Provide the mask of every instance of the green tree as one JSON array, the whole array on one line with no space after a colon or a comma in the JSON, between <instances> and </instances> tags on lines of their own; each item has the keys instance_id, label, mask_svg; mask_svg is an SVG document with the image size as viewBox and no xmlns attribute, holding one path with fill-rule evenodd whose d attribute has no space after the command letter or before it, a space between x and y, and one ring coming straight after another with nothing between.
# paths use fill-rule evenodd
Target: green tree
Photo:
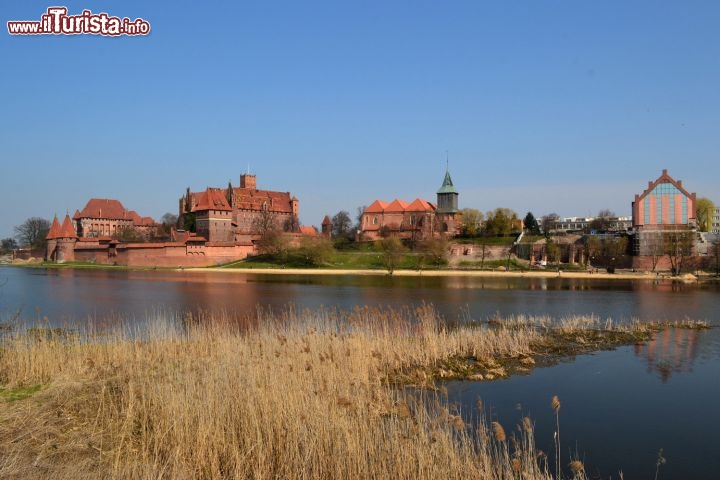
<instances>
[{"instance_id":1,"label":"green tree","mask_svg":"<svg viewBox=\"0 0 720 480\"><path fill-rule=\"evenodd\" d=\"M297 250L297 254L306 265L313 266L319 266L328 262L331 258L334 252L332 244L329 240L323 237L303 237L299 247Z\"/></svg>"},{"instance_id":2,"label":"green tree","mask_svg":"<svg viewBox=\"0 0 720 480\"><path fill-rule=\"evenodd\" d=\"M31 217L26 220L20 225L14 227L15 235L18 242L21 247L36 249L41 249L45 248L46 242L46 238L50 228L50 222L46 219L38 217Z\"/></svg>"},{"instance_id":3,"label":"green tree","mask_svg":"<svg viewBox=\"0 0 720 480\"><path fill-rule=\"evenodd\" d=\"M480 233L484 216L483 213L476 209L470 208L465 208L461 210L463 222L462 232L465 237L476 237Z\"/></svg>"},{"instance_id":4,"label":"green tree","mask_svg":"<svg viewBox=\"0 0 720 480\"><path fill-rule=\"evenodd\" d=\"M196 232L196 214L193 212L189 212L184 214L183 215L183 220L182 225L184 230L188 232Z\"/></svg>"},{"instance_id":5,"label":"green tree","mask_svg":"<svg viewBox=\"0 0 720 480\"><path fill-rule=\"evenodd\" d=\"M507 235L511 234L516 230L519 219L516 213L510 209L506 208L496 208L495 210L487 213L485 224L485 230L487 234L496 236Z\"/></svg>"},{"instance_id":6,"label":"green tree","mask_svg":"<svg viewBox=\"0 0 720 480\"><path fill-rule=\"evenodd\" d=\"M707 198L698 198L696 204L696 217L698 229L703 232L709 232L712 228L712 220L715 210L715 206L713 202Z\"/></svg>"},{"instance_id":7,"label":"green tree","mask_svg":"<svg viewBox=\"0 0 720 480\"><path fill-rule=\"evenodd\" d=\"M532 212L527 212L523 222L525 230L529 233L533 235L540 235L540 226L537 220L534 216Z\"/></svg>"},{"instance_id":8,"label":"green tree","mask_svg":"<svg viewBox=\"0 0 720 480\"><path fill-rule=\"evenodd\" d=\"M402 260L403 257L406 250L401 241L395 237L390 236L380 240L379 247L382 254L382 258L383 264L390 274L392 274Z\"/></svg>"}]
</instances>

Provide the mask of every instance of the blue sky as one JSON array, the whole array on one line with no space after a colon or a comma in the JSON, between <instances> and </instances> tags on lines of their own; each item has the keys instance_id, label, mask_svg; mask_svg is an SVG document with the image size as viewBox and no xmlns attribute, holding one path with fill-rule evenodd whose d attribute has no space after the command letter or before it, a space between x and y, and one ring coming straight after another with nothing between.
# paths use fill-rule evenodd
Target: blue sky
<instances>
[{"instance_id":1,"label":"blue sky","mask_svg":"<svg viewBox=\"0 0 720 480\"><path fill-rule=\"evenodd\" d=\"M176 209L184 190L226 185L248 169L258 176L258 187L291 192L300 199L301 223L318 226L323 216L381 200L425 198L432 201L443 178L447 150L451 173L460 195L460 206L488 210L505 206L523 214L592 215L605 208L629 215L632 198L666 168L690 190L720 203L720 134L720 3L712 1L545 1L537 0L499 1L264 1L220 2L1 2L0 52L0 237L12 236L14 227L29 217L71 214L92 197L114 197L139 213L157 218ZM71 15L86 9L132 19L141 17L151 24L150 36L9 36L4 23L11 20L38 20L48 7L66 5Z\"/></svg>"}]
</instances>

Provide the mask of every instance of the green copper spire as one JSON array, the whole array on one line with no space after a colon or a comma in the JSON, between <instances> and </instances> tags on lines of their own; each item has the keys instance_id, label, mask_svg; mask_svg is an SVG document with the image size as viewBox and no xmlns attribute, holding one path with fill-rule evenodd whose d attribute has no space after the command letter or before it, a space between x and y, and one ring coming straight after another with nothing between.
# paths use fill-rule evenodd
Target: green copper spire
<instances>
[{"instance_id":1,"label":"green copper spire","mask_svg":"<svg viewBox=\"0 0 720 480\"><path fill-rule=\"evenodd\" d=\"M441 188L437 192L437 194L452 193L456 194L458 193L454 186L448 169L446 172Z\"/></svg>"}]
</instances>

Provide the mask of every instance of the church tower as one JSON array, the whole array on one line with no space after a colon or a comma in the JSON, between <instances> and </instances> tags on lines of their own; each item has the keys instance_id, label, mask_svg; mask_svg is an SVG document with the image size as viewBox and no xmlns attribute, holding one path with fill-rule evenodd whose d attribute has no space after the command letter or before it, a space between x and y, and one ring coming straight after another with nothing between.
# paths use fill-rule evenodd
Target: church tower
<instances>
[{"instance_id":1,"label":"church tower","mask_svg":"<svg viewBox=\"0 0 720 480\"><path fill-rule=\"evenodd\" d=\"M446 169L444 180L441 187L437 192L437 213L458 213L458 199L459 195L453 184L449 171Z\"/></svg>"}]
</instances>

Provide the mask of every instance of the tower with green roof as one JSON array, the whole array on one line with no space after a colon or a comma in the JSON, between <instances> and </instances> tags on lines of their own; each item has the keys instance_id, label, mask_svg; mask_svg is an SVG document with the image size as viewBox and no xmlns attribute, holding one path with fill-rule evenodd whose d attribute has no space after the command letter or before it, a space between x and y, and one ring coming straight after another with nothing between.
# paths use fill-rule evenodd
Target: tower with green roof
<instances>
[{"instance_id":1,"label":"tower with green roof","mask_svg":"<svg viewBox=\"0 0 720 480\"><path fill-rule=\"evenodd\" d=\"M449 171L446 169L444 180L441 186L437 192L437 213L458 213L458 197L459 195L453 184Z\"/></svg>"}]
</instances>

